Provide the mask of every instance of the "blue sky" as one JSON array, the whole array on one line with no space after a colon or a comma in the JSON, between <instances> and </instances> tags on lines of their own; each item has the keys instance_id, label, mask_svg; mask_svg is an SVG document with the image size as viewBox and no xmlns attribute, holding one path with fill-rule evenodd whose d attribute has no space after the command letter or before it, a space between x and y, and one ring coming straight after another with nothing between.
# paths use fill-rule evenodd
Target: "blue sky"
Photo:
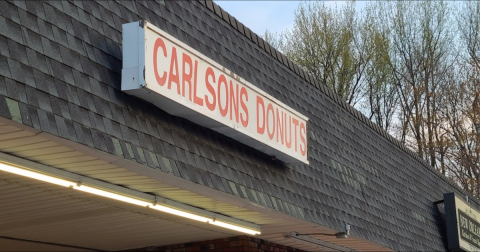
<instances>
[{"instance_id":1,"label":"blue sky","mask_svg":"<svg viewBox=\"0 0 480 252\"><path fill-rule=\"evenodd\" d=\"M280 32L293 27L294 19L294 11L301 1L284 1L286 0L278 1L245 1L223 0L215 0L215 2L234 17L260 36L264 35L266 29L272 32ZM328 5L340 5L346 2L344 1L324 1ZM365 2L359 1L357 4L357 8L365 5Z\"/></svg>"},{"instance_id":2,"label":"blue sky","mask_svg":"<svg viewBox=\"0 0 480 252\"><path fill-rule=\"evenodd\" d=\"M300 1L242 1L220 0L214 1L225 10L236 18L246 26L259 35L263 36L266 29L273 32L280 32L293 26L294 18L294 11L297 7Z\"/></svg>"}]
</instances>

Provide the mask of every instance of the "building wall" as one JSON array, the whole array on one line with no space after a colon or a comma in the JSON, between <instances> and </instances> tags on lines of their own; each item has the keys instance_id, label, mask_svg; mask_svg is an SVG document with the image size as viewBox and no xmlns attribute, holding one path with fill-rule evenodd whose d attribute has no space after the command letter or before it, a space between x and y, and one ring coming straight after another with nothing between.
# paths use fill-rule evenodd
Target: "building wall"
<instances>
[{"instance_id":1,"label":"building wall","mask_svg":"<svg viewBox=\"0 0 480 252\"><path fill-rule=\"evenodd\" d=\"M198 251L221 252L262 252L266 251L279 252L306 252L306 251L293 248L286 246L276 244L260 239L247 236L238 236L236 237L228 238L204 241L173 245L161 247L150 247L132 250L128 250L132 252L139 251L166 252L183 252Z\"/></svg>"},{"instance_id":2,"label":"building wall","mask_svg":"<svg viewBox=\"0 0 480 252\"><path fill-rule=\"evenodd\" d=\"M335 95L327 88L319 84L210 1L50 1L46 2L28 1L0 2L0 116L16 121L51 134L119 156L208 187L237 196L296 217L339 230L347 223L352 226L351 234L379 243L396 250L445 250L439 219L435 213L434 201L442 199L445 192L465 193L431 168ZM310 165L286 165L214 131L201 128L187 120L170 115L146 102L123 93L120 89L122 63L121 24L141 20L148 21L212 59L309 118L308 130L309 144L308 149Z\"/></svg>"}]
</instances>

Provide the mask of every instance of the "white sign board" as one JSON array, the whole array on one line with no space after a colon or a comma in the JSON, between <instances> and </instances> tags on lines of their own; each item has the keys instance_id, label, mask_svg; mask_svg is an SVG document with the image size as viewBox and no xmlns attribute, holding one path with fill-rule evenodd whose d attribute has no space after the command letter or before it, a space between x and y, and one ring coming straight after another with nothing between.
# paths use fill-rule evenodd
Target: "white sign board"
<instances>
[{"instance_id":1,"label":"white sign board","mask_svg":"<svg viewBox=\"0 0 480 252\"><path fill-rule=\"evenodd\" d=\"M307 151L307 118L246 81L234 73L156 27L145 21L123 24L123 52L122 91L148 101L171 114L185 118L193 122L221 133L287 163L300 164L308 164Z\"/></svg>"}]
</instances>

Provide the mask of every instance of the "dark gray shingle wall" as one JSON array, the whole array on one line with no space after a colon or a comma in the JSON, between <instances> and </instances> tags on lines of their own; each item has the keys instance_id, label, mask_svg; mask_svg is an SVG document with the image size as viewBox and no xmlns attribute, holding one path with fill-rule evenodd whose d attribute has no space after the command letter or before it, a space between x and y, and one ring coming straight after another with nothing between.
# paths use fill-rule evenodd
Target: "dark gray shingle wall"
<instances>
[{"instance_id":1,"label":"dark gray shingle wall","mask_svg":"<svg viewBox=\"0 0 480 252\"><path fill-rule=\"evenodd\" d=\"M445 192L460 191L409 153L405 152L388 136L331 93L327 88L318 85L288 60L211 2L181 1L88 1L10 2L0 1L0 115L52 134L116 155L132 160L177 176L254 202L296 217L341 230L346 222L352 225L353 234L397 250L445 250L432 202L441 199ZM122 61L121 48L121 24L141 20L145 19L234 72L286 104L310 118L308 129L310 166L292 166L273 161L263 154L210 130L203 129L184 119L171 116L150 104L120 91Z\"/></svg>"}]
</instances>

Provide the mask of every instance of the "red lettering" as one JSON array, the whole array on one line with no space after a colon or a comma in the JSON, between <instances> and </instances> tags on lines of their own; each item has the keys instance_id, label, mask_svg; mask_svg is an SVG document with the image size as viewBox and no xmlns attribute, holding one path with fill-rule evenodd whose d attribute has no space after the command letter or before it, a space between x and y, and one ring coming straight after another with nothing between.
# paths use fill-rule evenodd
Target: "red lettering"
<instances>
[{"instance_id":1,"label":"red lettering","mask_svg":"<svg viewBox=\"0 0 480 252\"><path fill-rule=\"evenodd\" d=\"M270 102L267 106L267 110L266 114L267 114L266 118L267 122L267 132L270 139L273 140L275 132L275 113L273 107L271 103ZM270 122L270 115L269 117L270 112L270 110L273 118ZM273 126L272 133L270 130L269 124Z\"/></svg>"},{"instance_id":2,"label":"red lettering","mask_svg":"<svg viewBox=\"0 0 480 252\"><path fill-rule=\"evenodd\" d=\"M241 122L244 127L247 127L248 125L249 118L248 114L248 110L246 104L244 103L248 102L248 95L247 91L245 87L242 87L240 90L240 100L243 111L245 113L245 117L242 116L244 115L243 112L240 116L241 118ZM245 97L245 100L242 98Z\"/></svg>"},{"instance_id":3,"label":"red lettering","mask_svg":"<svg viewBox=\"0 0 480 252\"><path fill-rule=\"evenodd\" d=\"M172 47L172 54L171 58L169 75L168 82L168 89L172 90L171 89L172 82L175 82L177 85L177 92L180 96L180 85L177 60L176 48L174 47ZM173 72L175 69L175 73Z\"/></svg>"},{"instance_id":4,"label":"red lettering","mask_svg":"<svg viewBox=\"0 0 480 252\"><path fill-rule=\"evenodd\" d=\"M257 111L257 132L260 134L264 134L265 128L265 114L264 110L265 108L263 99L261 97L257 96L257 108L256 113ZM261 112L262 112L262 124L260 127L260 114L259 107L262 106Z\"/></svg>"},{"instance_id":5,"label":"red lettering","mask_svg":"<svg viewBox=\"0 0 480 252\"><path fill-rule=\"evenodd\" d=\"M276 110L276 115L277 121L276 119L277 135L276 141L279 142L279 137L280 135L281 143L284 144L284 136L283 131L284 133L284 126L283 128L284 123L283 122L285 119L285 114L281 109L280 111L280 115L277 107Z\"/></svg>"},{"instance_id":6,"label":"red lettering","mask_svg":"<svg viewBox=\"0 0 480 252\"><path fill-rule=\"evenodd\" d=\"M198 65L198 61L195 60L194 73L194 103L196 103L198 105L203 106L203 99L197 96L197 79Z\"/></svg>"},{"instance_id":7,"label":"red lettering","mask_svg":"<svg viewBox=\"0 0 480 252\"><path fill-rule=\"evenodd\" d=\"M230 81L230 120L233 120L232 111L233 109L235 113L236 122L238 123L239 121L239 95L238 91L239 89L238 84L235 84L236 88L236 92L234 92L233 83L234 82Z\"/></svg>"},{"instance_id":8,"label":"red lettering","mask_svg":"<svg viewBox=\"0 0 480 252\"><path fill-rule=\"evenodd\" d=\"M212 96L212 101L211 103L207 95L205 95L205 99L207 107L210 111L214 111L216 106L216 95L215 90L211 84L209 80L209 77L212 77L213 81L212 81L215 85L216 80L215 79L215 75L213 69L210 67L208 67L206 71L205 80L206 85L207 89Z\"/></svg>"},{"instance_id":9,"label":"red lettering","mask_svg":"<svg viewBox=\"0 0 480 252\"><path fill-rule=\"evenodd\" d=\"M289 148L291 147L292 139L292 132L291 134L292 128L292 118L289 114L289 120L284 122L285 128L285 144L287 148ZM289 134L288 138L287 136L287 131ZM287 129L286 125L287 127L288 125L288 131Z\"/></svg>"},{"instance_id":10,"label":"red lettering","mask_svg":"<svg viewBox=\"0 0 480 252\"><path fill-rule=\"evenodd\" d=\"M192 59L187 54L183 53L182 55L182 59L183 65L182 63L183 68L182 81L182 96L185 97L185 84L187 81L189 88L189 100L192 101L192 91L191 93L192 87L191 80L193 72L192 65ZM189 72L187 75L186 71L186 67L188 64Z\"/></svg>"},{"instance_id":11,"label":"red lettering","mask_svg":"<svg viewBox=\"0 0 480 252\"><path fill-rule=\"evenodd\" d=\"M157 82L160 86L163 86L165 84L166 80L166 71L163 72L162 77L159 76L158 69L157 57L159 47L161 47L163 52L163 56L167 57L166 47L165 44L161 38L158 38L155 43L154 46L154 50L153 61L155 77Z\"/></svg>"},{"instance_id":12,"label":"red lettering","mask_svg":"<svg viewBox=\"0 0 480 252\"><path fill-rule=\"evenodd\" d=\"M222 73L219 78L218 87L218 91L217 95L218 97L217 99L219 103L219 107L220 113L224 118L227 115L228 111L229 96L228 95L228 86L226 78ZM222 109L221 98L221 91L222 83L224 84L225 88L225 96L224 96L226 100L224 109L223 107Z\"/></svg>"},{"instance_id":13,"label":"red lettering","mask_svg":"<svg viewBox=\"0 0 480 252\"><path fill-rule=\"evenodd\" d=\"M300 151L303 157L304 156L306 155L306 141L305 137L306 133L306 128L304 123L302 122L300 125L300 136L301 140Z\"/></svg>"},{"instance_id":14,"label":"red lettering","mask_svg":"<svg viewBox=\"0 0 480 252\"><path fill-rule=\"evenodd\" d=\"M293 118L292 117L293 121L293 125L295 125L294 130L295 147L295 151L297 151L297 128L299 124L299 121L297 119Z\"/></svg>"}]
</instances>

